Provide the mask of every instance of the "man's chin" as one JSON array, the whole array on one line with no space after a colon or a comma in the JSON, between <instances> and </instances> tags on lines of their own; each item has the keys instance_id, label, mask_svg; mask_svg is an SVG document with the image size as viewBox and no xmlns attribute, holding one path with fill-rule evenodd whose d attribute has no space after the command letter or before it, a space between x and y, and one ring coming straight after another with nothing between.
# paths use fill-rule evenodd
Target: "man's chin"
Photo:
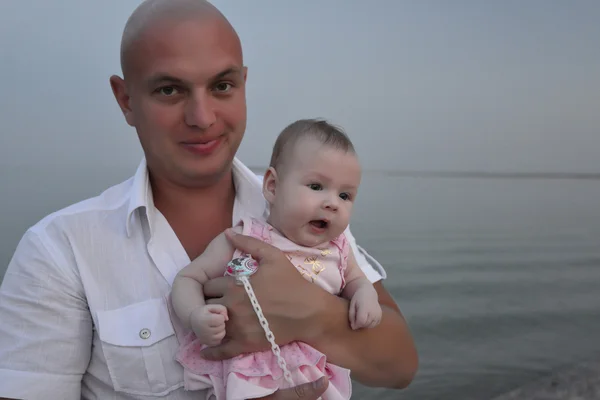
<instances>
[{"instance_id":1,"label":"man's chin","mask_svg":"<svg viewBox=\"0 0 600 400\"><path fill-rule=\"evenodd\" d=\"M221 181L229 173L231 173L232 167L232 161L221 160L217 163L202 163L202 165L196 165L192 168L187 169L185 175L189 185L197 187L204 187L213 185Z\"/></svg>"}]
</instances>

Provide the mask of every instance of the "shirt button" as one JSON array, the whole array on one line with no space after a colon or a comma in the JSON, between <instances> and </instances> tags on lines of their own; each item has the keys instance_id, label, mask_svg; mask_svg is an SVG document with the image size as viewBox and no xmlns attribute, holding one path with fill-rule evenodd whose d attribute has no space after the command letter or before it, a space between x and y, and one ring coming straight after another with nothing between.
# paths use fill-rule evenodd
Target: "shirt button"
<instances>
[{"instance_id":1,"label":"shirt button","mask_svg":"<svg viewBox=\"0 0 600 400\"><path fill-rule=\"evenodd\" d=\"M149 329L145 328L139 332L139 334L140 338L145 339L143 340L150 338L151 334L151 331Z\"/></svg>"}]
</instances>

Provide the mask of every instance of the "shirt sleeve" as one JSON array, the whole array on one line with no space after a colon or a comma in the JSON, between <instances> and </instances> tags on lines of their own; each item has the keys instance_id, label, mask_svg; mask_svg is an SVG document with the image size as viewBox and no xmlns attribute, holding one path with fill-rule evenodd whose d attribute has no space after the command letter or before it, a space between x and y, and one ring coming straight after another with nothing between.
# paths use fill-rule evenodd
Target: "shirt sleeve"
<instances>
[{"instance_id":1,"label":"shirt sleeve","mask_svg":"<svg viewBox=\"0 0 600 400\"><path fill-rule=\"evenodd\" d=\"M357 263L368 279L373 283L377 282L388 277L382 265L365 250L357 244L355 239L352 234L349 226L344 233L356 258Z\"/></svg>"},{"instance_id":2,"label":"shirt sleeve","mask_svg":"<svg viewBox=\"0 0 600 400\"><path fill-rule=\"evenodd\" d=\"M49 249L31 229L23 236L9 265L0 289L0 364L0 397L24 399L51 399L80 400L81 380L90 360L92 337L92 321L88 309L83 288L77 274L67 266L75 263L53 257L61 253Z\"/></svg>"}]
</instances>

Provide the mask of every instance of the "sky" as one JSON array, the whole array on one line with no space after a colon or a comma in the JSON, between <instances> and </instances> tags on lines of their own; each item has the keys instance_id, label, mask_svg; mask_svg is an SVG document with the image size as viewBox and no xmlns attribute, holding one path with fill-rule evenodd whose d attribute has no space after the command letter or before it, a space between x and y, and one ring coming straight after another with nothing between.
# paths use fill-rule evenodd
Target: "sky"
<instances>
[{"instance_id":1,"label":"sky","mask_svg":"<svg viewBox=\"0 0 600 400\"><path fill-rule=\"evenodd\" d=\"M248 73L248 128L238 156L250 166L267 165L273 143L282 128L297 118L322 117L342 126L354 142L366 170L400 170L570 172L600 172L600 2L596 0L512 0L496 1L466 0L380 0L374 1L338 0L214 0L214 4L231 20L242 41ZM113 0L93 1L1 0L0 5L0 74L3 78L0 100L0 168L6 173L20 167L36 168L117 166L132 172L143 156L134 130L126 125L111 92L108 80L111 74L120 74L119 45L123 25L140 0Z\"/></svg>"}]
</instances>

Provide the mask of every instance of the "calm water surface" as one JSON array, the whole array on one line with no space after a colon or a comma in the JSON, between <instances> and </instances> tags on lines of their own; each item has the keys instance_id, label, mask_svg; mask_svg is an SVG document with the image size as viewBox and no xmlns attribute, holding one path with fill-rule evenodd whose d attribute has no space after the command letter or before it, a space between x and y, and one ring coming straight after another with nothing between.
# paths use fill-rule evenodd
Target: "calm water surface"
<instances>
[{"instance_id":1,"label":"calm water surface","mask_svg":"<svg viewBox=\"0 0 600 400\"><path fill-rule=\"evenodd\" d=\"M366 174L357 204L352 228L360 243L385 265L389 275L385 284L399 303L415 336L421 359L420 373L409 389L401 392L356 386L354 399L488 399L559 367L600 356L600 235L600 181L546 180L394 178ZM2 170L0 177L3 192L0 231L0 276L7 264L19 238L27 227L49 212L95 193L134 172L114 169L87 171L55 168Z\"/></svg>"},{"instance_id":2,"label":"calm water surface","mask_svg":"<svg viewBox=\"0 0 600 400\"><path fill-rule=\"evenodd\" d=\"M420 179L367 177L354 223L355 232L359 239L387 268L389 275L386 284L399 303L414 333L421 358L421 367L416 379L409 389L403 392L357 388L355 398L369 399L489 399L562 366L600 356L600 182L559 180L551 181L534 180Z\"/></svg>"}]
</instances>

